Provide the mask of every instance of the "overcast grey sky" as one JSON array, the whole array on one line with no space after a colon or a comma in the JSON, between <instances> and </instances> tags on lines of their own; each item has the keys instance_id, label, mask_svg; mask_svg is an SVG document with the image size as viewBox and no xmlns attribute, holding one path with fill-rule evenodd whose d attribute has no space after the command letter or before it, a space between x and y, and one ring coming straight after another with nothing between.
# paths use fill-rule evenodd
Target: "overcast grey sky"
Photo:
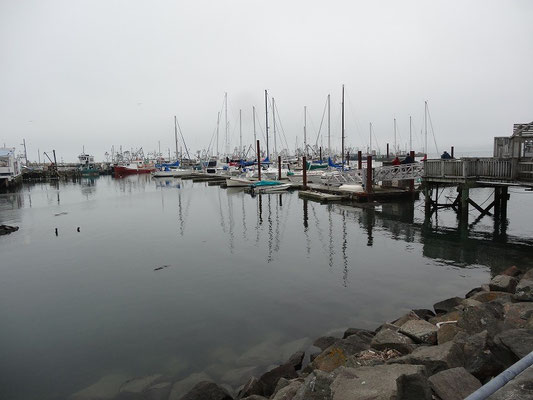
<instances>
[{"instance_id":1,"label":"overcast grey sky","mask_svg":"<svg viewBox=\"0 0 533 400\"><path fill-rule=\"evenodd\" d=\"M226 91L228 95L231 148L238 144L238 112L243 109L243 140L247 145L253 141L251 109L255 105L264 130L264 89L275 98L289 147L303 140L303 106L309 107L308 139L314 143L328 92L332 97L332 142L340 148L340 116L341 84L346 86L346 133L348 146L367 147L369 121L374 125L375 136L382 152L387 141L393 142L393 118L397 118L402 147L407 143L411 114L416 132L413 147L420 150L424 103L427 98L440 151L454 144L457 150L491 149L493 136L511 135L513 123L533 121L533 0L427 1L254 1L20 0L0 0L0 145L17 146L26 138L30 159L37 159L37 150L56 150L65 161L74 160L84 147L99 160L112 146L143 147L145 151L173 147L173 116L177 114L187 145L194 150L208 147Z\"/></svg>"}]
</instances>

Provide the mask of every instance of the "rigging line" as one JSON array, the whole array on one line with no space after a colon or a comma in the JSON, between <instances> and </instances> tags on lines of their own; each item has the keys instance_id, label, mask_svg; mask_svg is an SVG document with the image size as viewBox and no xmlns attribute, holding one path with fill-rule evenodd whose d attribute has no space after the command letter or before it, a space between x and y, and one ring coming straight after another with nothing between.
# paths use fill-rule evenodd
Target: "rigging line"
<instances>
[{"instance_id":1,"label":"rigging line","mask_svg":"<svg viewBox=\"0 0 533 400\"><path fill-rule=\"evenodd\" d=\"M187 145L186 144L183 135L178 119L176 117L176 120L179 132L183 142L188 158L191 159L190 156Z\"/></svg>"},{"instance_id":2,"label":"rigging line","mask_svg":"<svg viewBox=\"0 0 533 400\"><path fill-rule=\"evenodd\" d=\"M285 131L282 124L281 118L279 114L279 110L277 105L275 105L275 110L276 114L278 117L279 125L284 138L286 149L288 150L289 148L286 136Z\"/></svg>"},{"instance_id":3,"label":"rigging line","mask_svg":"<svg viewBox=\"0 0 533 400\"><path fill-rule=\"evenodd\" d=\"M359 123L355 117L355 109L356 109L350 97L348 92L345 90L345 97L347 98L347 102L351 105L351 107L354 111L353 113L349 113L355 125L355 130L358 135L361 142L363 143L367 143L366 139L363 139L362 132ZM346 133L345 134L345 141L347 136ZM346 126L345 128L345 132L346 132Z\"/></svg>"},{"instance_id":4,"label":"rigging line","mask_svg":"<svg viewBox=\"0 0 533 400\"><path fill-rule=\"evenodd\" d=\"M429 110L429 106L427 109L428 118L433 137L436 150L437 154L441 154L440 153L438 149L435 134L433 127L431 116Z\"/></svg>"},{"instance_id":5,"label":"rigging line","mask_svg":"<svg viewBox=\"0 0 533 400\"><path fill-rule=\"evenodd\" d=\"M315 142L315 146L318 146L318 143L320 136L321 131L323 124L324 119L326 114L327 106L327 98L324 107L324 109L318 132L317 137Z\"/></svg>"},{"instance_id":6,"label":"rigging line","mask_svg":"<svg viewBox=\"0 0 533 400\"><path fill-rule=\"evenodd\" d=\"M260 130L262 139L263 139L263 143L267 141L266 140L264 132L261 125L261 122L258 117L257 109L256 108L255 118L257 122L257 125L255 126L258 126ZM254 146L256 145L255 143Z\"/></svg>"}]
</instances>

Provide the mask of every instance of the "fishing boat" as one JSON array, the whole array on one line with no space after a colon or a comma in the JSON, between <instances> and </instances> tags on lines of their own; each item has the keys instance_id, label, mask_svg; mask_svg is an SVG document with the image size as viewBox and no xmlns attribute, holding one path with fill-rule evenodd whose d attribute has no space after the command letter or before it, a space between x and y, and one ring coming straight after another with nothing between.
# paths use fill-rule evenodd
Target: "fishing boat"
<instances>
[{"instance_id":1,"label":"fishing boat","mask_svg":"<svg viewBox=\"0 0 533 400\"><path fill-rule=\"evenodd\" d=\"M278 192L285 191L291 187L291 183L282 183L278 181L258 181L251 185L253 190L258 193L274 193Z\"/></svg>"},{"instance_id":2,"label":"fishing boat","mask_svg":"<svg viewBox=\"0 0 533 400\"><path fill-rule=\"evenodd\" d=\"M138 174L148 174L156 170L153 164L146 163L142 160L137 160L119 165L114 166L114 174L118 177L127 175Z\"/></svg>"},{"instance_id":3,"label":"fishing boat","mask_svg":"<svg viewBox=\"0 0 533 400\"><path fill-rule=\"evenodd\" d=\"M78 167L81 175L84 176L95 176L99 175L99 171L94 165L94 156L89 155L84 152L83 151L78 157L80 165Z\"/></svg>"}]
</instances>

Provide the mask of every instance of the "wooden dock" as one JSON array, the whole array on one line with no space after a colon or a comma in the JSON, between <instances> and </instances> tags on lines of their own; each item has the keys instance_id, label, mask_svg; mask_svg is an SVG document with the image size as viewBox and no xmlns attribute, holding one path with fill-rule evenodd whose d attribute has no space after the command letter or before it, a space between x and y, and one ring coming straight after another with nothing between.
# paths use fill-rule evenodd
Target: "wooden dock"
<instances>
[{"instance_id":1,"label":"wooden dock","mask_svg":"<svg viewBox=\"0 0 533 400\"><path fill-rule=\"evenodd\" d=\"M312 190L300 190L298 194L299 197L302 198L320 202L322 203L337 202L349 199L350 195L348 194L342 195L330 193L314 191Z\"/></svg>"}]
</instances>

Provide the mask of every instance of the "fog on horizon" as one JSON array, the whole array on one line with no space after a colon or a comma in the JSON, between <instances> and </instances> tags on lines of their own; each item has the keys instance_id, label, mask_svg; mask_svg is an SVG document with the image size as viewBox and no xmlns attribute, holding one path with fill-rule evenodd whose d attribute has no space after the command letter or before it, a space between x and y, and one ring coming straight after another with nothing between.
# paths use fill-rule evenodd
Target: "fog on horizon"
<instances>
[{"instance_id":1,"label":"fog on horizon","mask_svg":"<svg viewBox=\"0 0 533 400\"><path fill-rule=\"evenodd\" d=\"M304 106L308 109L307 125L308 143L316 143L327 95L331 94L331 146L340 148L340 108L342 83L346 89L346 146L364 148L368 147L370 121L374 129L373 149L385 151L385 142L393 143L393 119L397 118L399 147L407 147L410 115L413 122L413 148L421 151L424 103L428 99L437 150L432 135L428 138L430 154L455 146L457 152L491 150L494 136L510 136L513 124L533 121L533 81L531 75L533 26L531 22L533 3L526 0L498 1L331 1L193 1L124 1L0 1L0 122L0 146L21 148L22 139L27 140L29 161L37 161L37 152L56 150L59 160L74 161L82 149L103 161L105 151L143 147L145 153L160 148L163 154L174 151L174 114L178 119L190 152L208 148L217 125L217 113L223 110L224 92L228 93L229 150L239 145L239 112L242 108L243 145L253 142L252 107L257 107L257 137L262 140L265 121L264 89L275 99L280 119L276 123L291 151L303 142ZM224 152L224 119L221 115L219 149ZM325 118L318 143L327 146Z\"/></svg>"}]
</instances>

